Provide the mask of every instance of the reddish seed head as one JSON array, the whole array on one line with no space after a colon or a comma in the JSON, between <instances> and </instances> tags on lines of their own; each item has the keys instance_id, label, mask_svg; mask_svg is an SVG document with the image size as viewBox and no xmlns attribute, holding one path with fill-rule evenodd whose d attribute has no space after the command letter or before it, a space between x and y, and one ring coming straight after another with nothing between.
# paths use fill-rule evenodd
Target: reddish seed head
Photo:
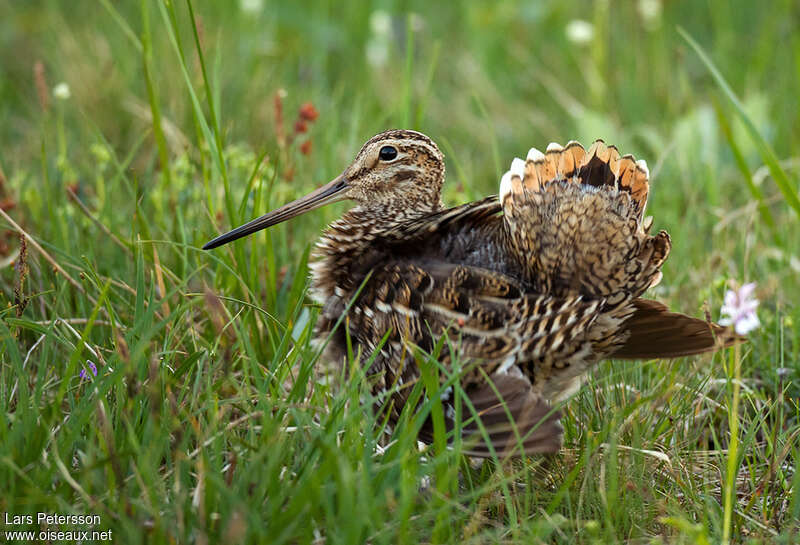
<instances>
[{"instance_id":1,"label":"reddish seed head","mask_svg":"<svg viewBox=\"0 0 800 545\"><path fill-rule=\"evenodd\" d=\"M197 15L195 18L195 26L197 30L197 35L201 50L205 50L205 33L204 24L203 20L201 16Z\"/></svg>"},{"instance_id":2,"label":"reddish seed head","mask_svg":"<svg viewBox=\"0 0 800 545\"><path fill-rule=\"evenodd\" d=\"M295 122L294 129L295 133L300 134L298 133L303 133L307 132L308 128L306 121L302 120L303 119L299 119Z\"/></svg>"},{"instance_id":3,"label":"reddish seed head","mask_svg":"<svg viewBox=\"0 0 800 545\"><path fill-rule=\"evenodd\" d=\"M11 198L10 197L7 197L0 199L0 207L3 211L7 211L12 209L16 206L16 202Z\"/></svg>"},{"instance_id":4,"label":"reddish seed head","mask_svg":"<svg viewBox=\"0 0 800 545\"><path fill-rule=\"evenodd\" d=\"M300 152L304 155L309 155L311 152L312 148L312 144L311 140L305 140L300 146Z\"/></svg>"},{"instance_id":5,"label":"reddish seed head","mask_svg":"<svg viewBox=\"0 0 800 545\"><path fill-rule=\"evenodd\" d=\"M306 102L300 107L299 112L299 117L303 120L313 122L318 118L319 114L317 110L311 102Z\"/></svg>"},{"instance_id":6,"label":"reddish seed head","mask_svg":"<svg viewBox=\"0 0 800 545\"><path fill-rule=\"evenodd\" d=\"M34 80L40 104L43 111L48 111L49 105L49 93L45 75L45 68L42 62L37 60L34 65L33 70L34 76Z\"/></svg>"},{"instance_id":7,"label":"reddish seed head","mask_svg":"<svg viewBox=\"0 0 800 545\"><path fill-rule=\"evenodd\" d=\"M283 117L283 99L286 95L286 91L280 88L275 94L273 98L273 103L275 118L275 132L279 147L283 148L285 144L284 124Z\"/></svg>"}]
</instances>

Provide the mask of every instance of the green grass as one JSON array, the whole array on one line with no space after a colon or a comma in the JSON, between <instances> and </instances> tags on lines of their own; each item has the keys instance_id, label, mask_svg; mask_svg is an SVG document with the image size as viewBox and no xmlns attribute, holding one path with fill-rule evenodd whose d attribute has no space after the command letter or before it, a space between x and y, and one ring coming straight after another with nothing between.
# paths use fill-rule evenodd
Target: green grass
<instances>
[{"instance_id":1,"label":"green grass","mask_svg":"<svg viewBox=\"0 0 800 545\"><path fill-rule=\"evenodd\" d=\"M729 534L735 543L794 543L800 531L800 410L800 228L797 204L800 137L800 14L795 3L704 2L488 3L267 2L258 14L224 2L0 2L0 205L30 238L22 258L19 232L0 217L3 304L0 318L0 510L10 516L48 512L101 515L99 530L111 529L116 543L164 542L375 543L718 543ZM648 161L654 179L648 211L674 241L662 284L650 294L679 311L716 318L728 280L759 282L761 327L741 349L738 409L730 415L735 387L726 370L736 368L728 353L675 361L605 362L564 408L565 448L556 456L475 468L455 450L418 451L414 437L420 418L409 413L387 443L380 420L361 402L370 398L360 369L320 381L321 365L309 341L317 311L305 296L309 247L323 226L345 208L338 204L210 253L198 249L213 236L308 191L340 173L365 139L383 129L403 125L424 131L440 143L449 163L445 200L452 205L493 193L510 158L553 141L604 139ZM575 17L594 23L595 34L588 44L571 43L563 29ZM308 101L321 113L308 132L291 139L298 108ZM646 23L637 5L662 5L660 16ZM72 96L58 99L51 90L66 81ZM98 366L97 378L80 378L89 360ZM282 132L274 108L280 91L283 116ZM731 442L729 415L738 423L738 437Z\"/></svg>"}]
</instances>

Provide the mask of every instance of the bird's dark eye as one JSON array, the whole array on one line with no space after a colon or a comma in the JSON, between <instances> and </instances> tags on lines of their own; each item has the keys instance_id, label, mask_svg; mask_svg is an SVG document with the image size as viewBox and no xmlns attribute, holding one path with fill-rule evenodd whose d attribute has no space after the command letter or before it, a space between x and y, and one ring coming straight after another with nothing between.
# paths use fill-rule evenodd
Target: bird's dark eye
<instances>
[{"instance_id":1,"label":"bird's dark eye","mask_svg":"<svg viewBox=\"0 0 800 545\"><path fill-rule=\"evenodd\" d=\"M379 158L384 161L390 161L396 158L398 154L398 152L396 148L392 146L383 146L379 152Z\"/></svg>"}]
</instances>

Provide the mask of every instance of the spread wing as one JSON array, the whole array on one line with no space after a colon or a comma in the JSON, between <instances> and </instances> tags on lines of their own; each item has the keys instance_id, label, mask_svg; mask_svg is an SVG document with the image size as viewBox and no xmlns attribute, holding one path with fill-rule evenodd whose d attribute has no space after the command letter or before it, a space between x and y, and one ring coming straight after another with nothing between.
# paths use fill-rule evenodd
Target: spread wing
<instances>
[{"instance_id":1,"label":"spread wing","mask_svg":"<svg viewBox=\"0 0 800 545\"><path fill-rule=\"evenodd\" d=\"M377 378L376 392L391 392L398 415L420 373L419 353L432 353L444 335L448 339L436 357L446 369L451 369L457 356L463 370L459 382L468 401L462 404L460 414L465 415L461 433L468 439L468 453L486 457L490 452L509 453L521 443L525 453L557 451L561 441L560 415L552 409L549 401L536 386L537 380L546 378L550 369L584 348L587 331L595 319L603 300L585 300L579 296L561 298L523 293L520 285L510 277L485 269L436 261L398 261L384 264L375 270L350 309L348 330L354 341L376 355L371 371ZM448 429L456 427L454 397L445 391L442 397ZM431 428L426 426L421 433L422 439L430 439ZM480 416L481 423L469 419L475 412ZM377 344L388 333L385 344Z\"/></svg>"}]
</instances>

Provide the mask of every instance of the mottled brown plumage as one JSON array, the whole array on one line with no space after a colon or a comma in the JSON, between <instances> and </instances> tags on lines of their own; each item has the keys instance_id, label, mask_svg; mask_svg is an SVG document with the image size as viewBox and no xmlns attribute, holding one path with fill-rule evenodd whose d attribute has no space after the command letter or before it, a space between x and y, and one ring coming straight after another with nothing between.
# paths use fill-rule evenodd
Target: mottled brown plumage
<instances>
[{"instance_id":1,"label":"mottled brown plumage","mask_svg":"<svg viewBox=\"0 0 800 545\"><path fill-rule=\"evenodd\" d=\"M649 235L650 219L643 221L649 188L647 166L598 141L587 150L572 141L565 148L551 143L544 154L532 148L525 161L516 158L500 184L500 196L445 209L440 198L445 172L443 155L429 138L415 131L393 130L376 135L365 144L351 165L331 183L306 196L212 241L205 248L217 246L335 200L352 199L357 205L328 227L317 244L311 268L311 295L322 307L316 331L320 339L333 335L324 358L344 363L348 340L362 362L371 362L367 372L392 421L396 420L420 376L420 360L433 353L443 367L441 397L449 430L460 411L466 452L480 456L551 452L561 445L561 428L553 404L573 392L588 369L602 358L646 358L683 356L713 350L734 340L719 326L667 310L663 304L640 298L646 289L661 280L660 268L670 251L670 237L663 231ZM457 361L462 371L458 379L468 401L457 410L454 392L445 381ZM428 422L419 437L430 442L433 430Z\"/></svg>"}]
</instances>

